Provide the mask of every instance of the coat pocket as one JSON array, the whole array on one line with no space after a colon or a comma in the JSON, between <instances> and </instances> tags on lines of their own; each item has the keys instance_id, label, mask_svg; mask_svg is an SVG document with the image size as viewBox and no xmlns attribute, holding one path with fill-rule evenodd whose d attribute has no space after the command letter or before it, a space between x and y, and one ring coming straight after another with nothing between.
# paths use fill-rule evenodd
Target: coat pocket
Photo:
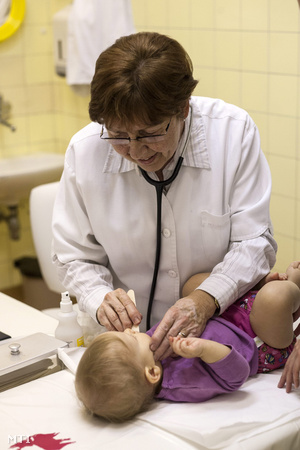
<instances>
[{"instance_id":1,"label":"coat pocket","mask_svg":"<svg viewBox=\"0 0 300 450\"><path fill-rule=\"evenodd\" d=\"M206 211L202 211L201 216L201 223L202 243L206 260L211 269L216 265L221 262L229 249L230 239L231 224L230 219L230 214L228 213L224 215L214 215Z\"/></svg>"}]
</instances>

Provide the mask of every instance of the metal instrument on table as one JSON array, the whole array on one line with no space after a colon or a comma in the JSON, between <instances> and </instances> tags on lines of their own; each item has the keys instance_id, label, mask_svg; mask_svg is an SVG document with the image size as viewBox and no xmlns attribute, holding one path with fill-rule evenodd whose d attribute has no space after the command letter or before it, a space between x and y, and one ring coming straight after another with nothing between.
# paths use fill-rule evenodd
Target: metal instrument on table
<instances>
[{"instance_id":1,"label":"metal instrument on table","mask_svg":"<svg viewBox=\"0 0 300 450\"><path fill-rule=\"evenodd\" d=\"M67 343L42 333L37 333L18 339L12 338L4 340L0 342L0 392L36 379L56 372L63 369L64 365L58 357L58 350L69 346Z\"/></svg>"}]
</instances>

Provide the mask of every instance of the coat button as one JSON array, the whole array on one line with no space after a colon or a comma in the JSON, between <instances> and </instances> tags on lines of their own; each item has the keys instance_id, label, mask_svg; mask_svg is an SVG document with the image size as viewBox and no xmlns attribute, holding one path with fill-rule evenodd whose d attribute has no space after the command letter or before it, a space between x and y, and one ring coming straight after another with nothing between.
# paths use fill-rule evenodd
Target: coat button
<instances>
[{"instance_id":1,"label":"coat button","mask_svg":"<svg viewBox=\"0 0 300 450\"><path fill-rule=\"evenodd\" d=\"M173 270L169 270L168 273L168 275L172 278L176 278L177 277L177 273Z\"/></svg>"},{"instance_id":2,"label":"coat button","mask_svg":"<svg viewBox=\"0 0 300 450\"><path fill-rule=\"evenodd\" d=\"M171 236L171 232L168 228L164 228L162 234L163 232L163 236L166 238L169 238Z\"/></svg>"}]
</instances>

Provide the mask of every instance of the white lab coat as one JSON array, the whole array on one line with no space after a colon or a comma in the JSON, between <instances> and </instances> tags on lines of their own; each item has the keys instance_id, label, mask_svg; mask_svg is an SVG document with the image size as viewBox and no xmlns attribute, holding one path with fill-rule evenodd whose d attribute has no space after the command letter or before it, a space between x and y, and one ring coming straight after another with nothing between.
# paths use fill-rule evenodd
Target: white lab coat
<instances>
[{"instance_id":1,"label":"white lab coat","mask_svg":"<svg viewBox=\"0 0 300 450\"><path fill-rule=\"evenodd\" d=\"M275 263L276 244L271 235L272 226L269 215L269 205L271 189L271 178L269 168L260 147L259 133L253 121L245 111L219 100L197 97L192 97L193 116L191 134L179 174L163 198L162 209L162 245L160 267L152 313L152 325L160 320L168 308L178 300L184 282L195 273L213 271L211 275L200 287L218 299L222 311L263 277ZM54 258L64 285L76 292L80 308L95 318L96 311L107 292L118 287L135 290L138 308L144 316L142 329L145 329L146 313L154 266L156 242L156 196L154 187L145 181L134 164L124 159L106 142L100 139L101 125L92 123L80 131L72 138L66 154L65 166L53 215ZM164 172L165 178L170 175L186 139L188 126L186 126L174 158Z\"/></svg>"}]
</instances>

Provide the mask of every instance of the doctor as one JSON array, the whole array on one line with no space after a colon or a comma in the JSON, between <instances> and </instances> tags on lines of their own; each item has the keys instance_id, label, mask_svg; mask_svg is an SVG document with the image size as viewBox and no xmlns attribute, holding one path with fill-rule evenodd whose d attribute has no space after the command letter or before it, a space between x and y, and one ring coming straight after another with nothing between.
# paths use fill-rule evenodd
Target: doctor
<instances>
[{"instance_id":1,"label":"doctor","mask_svg":"<svg viewBox=\"0 0 300 450\"><path fill-rule=\"evenodd\" d=\"M53 215L54 259L62 282L66 288L75 291L80 307L109 330L123 330L141 322L141 331L161 320L150 344L157 360L171 354L167 336L199 336L210 317L223 311L264 277L275 263L276 244L273 238L269 210L271 179L269 168L260 147L259 133L253 121L245 111L216 99L191 96L197 83L192 74L192 64L187 54L177 41L157 33L144 32L121 38L99 56L92 84L89 111L92 122L73 137L66 153L65 166ZM212 273L189 297L181 298L181 288L189 277L200 272ZM129 288L135 290L136 308L126 293Z\"/></svg>"}]
</instances>

